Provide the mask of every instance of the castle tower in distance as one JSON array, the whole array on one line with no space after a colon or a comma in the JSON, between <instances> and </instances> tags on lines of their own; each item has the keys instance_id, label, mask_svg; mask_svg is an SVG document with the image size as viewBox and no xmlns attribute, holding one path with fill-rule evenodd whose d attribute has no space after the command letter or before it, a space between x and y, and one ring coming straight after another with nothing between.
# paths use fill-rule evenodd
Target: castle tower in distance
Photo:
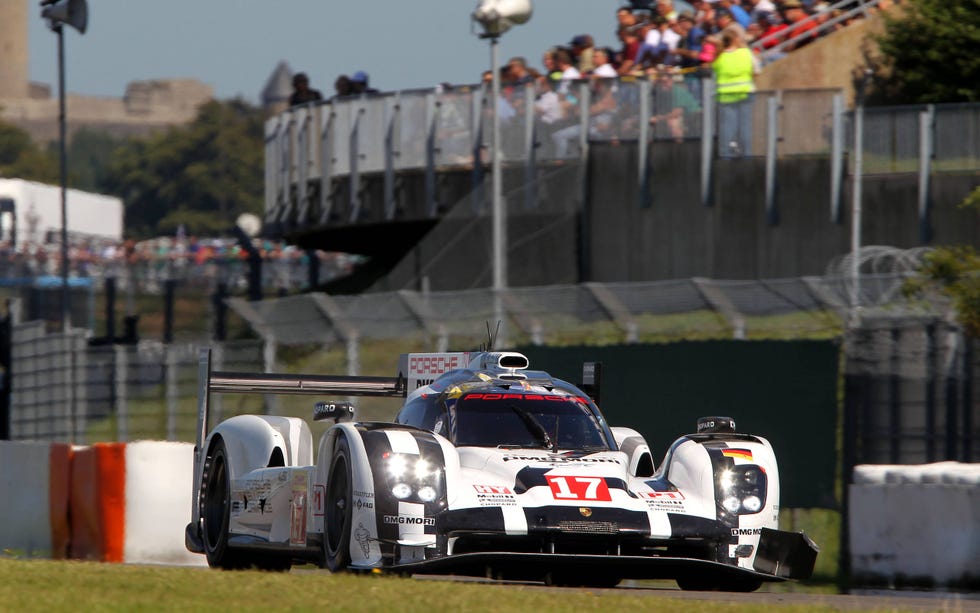
<instances>
[{"instance_id":1,"label":"castle tower in distance","mask_svg":"<svg viewBox=\"0 0 980 613\"><path fill-rule=\"evenodd\" d=\"M27 98L29 90L29 70L28 17L29 0L2 0L0 4L0 99L9 98Z\"/></svg>"}]
</instances>

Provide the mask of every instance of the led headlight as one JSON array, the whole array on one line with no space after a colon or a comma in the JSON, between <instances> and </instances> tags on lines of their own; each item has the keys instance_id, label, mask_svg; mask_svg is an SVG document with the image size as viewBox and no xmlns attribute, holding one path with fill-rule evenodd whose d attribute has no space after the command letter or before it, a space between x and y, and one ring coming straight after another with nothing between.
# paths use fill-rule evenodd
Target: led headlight
<instances>
[{"instance_id":1,"label":"led headlight","mask_svg":"<svg viewBox=\"0 0 980 613\"><path fill-rule=\"evenodd\" d=\"M407 461L404 455L398 454L393 454L387 458L387 470L390 476L394 478L399 478L403 476L407 469Z\"/></svg>"},{"instance_id":2,"label":"led headlight","mask_svg":"<svg viewBox=\"0 0 980 613\"><path fill-rule=\"evenodd\" d=\"M729 496L722 500L722 506L730 513L737 513L741 505L739 499L733 496Z\"/></svg>"},{"instance_id":3,"label":"led headlight","mask_svg":"<svg viewBox=\"0 0 980 613\"><path fill-rule=\"evenodd\" d=\"M412 493L412 488L408 484L404 483L396 483L392 488L392 495L401 500L408 498Z\"/></svg>"},{"instance_id":4,"label":"led headlight","mask_svg":"<svg viewBox=\"0 0 980 613\"><path fill-rule=\"evenodd\" d=\"M431 502L435 500L437 496L437 492L436 489L430 486L422 486L418 491L418 497L424 502Z\"/></svg>"},{"instance_id":5,"label":"led headlight","mask_svg":"<svg viewBox=\"0 0 980 613\"><path fill-rule=\"evenodd\" d=\"M756 513L761 509L762 505L761 499L758 496L752 495L745 497L742 501L742 505L745 510L750 513Z\"/></svg>"},{"instance_id":6,"label":"led headlight","mask_svg":"<svg viewBox=\"0 0 980 613\"><path fill-rule=\"evenodd\" d=\"M424 479L429 476L432 472L431 466L429 462L423 459L419 459L415 465L415 477L420 480Z\"/></svg>"}]
</instances>

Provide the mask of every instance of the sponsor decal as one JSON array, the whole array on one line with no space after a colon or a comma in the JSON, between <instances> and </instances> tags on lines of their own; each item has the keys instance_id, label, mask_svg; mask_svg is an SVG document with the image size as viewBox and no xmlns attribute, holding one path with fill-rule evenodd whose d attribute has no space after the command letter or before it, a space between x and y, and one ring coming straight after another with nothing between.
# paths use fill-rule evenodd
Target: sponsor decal
<instances>
[{"instance_id":1,"label":"sponsor decal","mask_svg":"<svg viewBox=\"0 0 980 613\"><path fill-rule=\"evenodd\" d=\"M313 486L312 497L312 504L314 517L315 516L323 517L325 513L325 486L321 484L317 484Z\"/></svg>"},{"instance_id":2,"label":"sponsor decal","mask_svg":"<svg viewBox=\"0 0 980 613\"><path fill-rule=\"evenodd\" d=\"M291 484L292 496L290 503L290 546L306 546L306 539L307 499L309 487L308 480L308 472L295 473Z\"/></svg>"},{"instance_id":3,"label":"sponsor decal","mask_svg":"<svg viewBox=\"0 0 980 613\"><path fill-rule=\"evenodd\" d=\"M638 492L637 495L647 503L648 509L652 510L672 512L682 512L685 507L685 498L681 492L675 491L666 491L662 492Z\"/></svg>"},{"instance_id":4,"label":"sponsor decal","mask_svg":"<svg viewBox=\"0 0 980 613\"><path fill-rule=\"evenodd\" d=\"M753 461L753 455L751 450L734 448L722 449L722 455L725 457L740 459L748 461Z\"/></svg>"},{"instance_id":5,"label":"sponsor decal","mask_svg":"<svg viewBox=\"0 0 980 613\"><path fill-rule=\"evenodd\" d=\"M555 401L561 402L572 401L587 404L587 399L575 396L546 394L529 394L507 393L473 393L465 396L464 400L498 401L501 400L524 400Z\"/></svg>"},{"instance_id":6,"label":"sponsor decal","mask_svg":"<svg viewBox=\"0 0 980 613\"><path fill-rule=\"evenodd\" d=\"M502 494L513 495L513 491L509 487L500 485L478 485L474 484L474 488L478 493L491 494Z\"/></svg>"},{"instance_id":7,"label":"sponsor decal","mask_svg":"<svg viewBox=\"0 0 980 613\"><path fill-rule=\"evenodd\" d=\"M761 528L731 528L731 535L736 537L739 536L746 536L761 535Z\"/></svg>"},{"instance_id":8,"label":"sponsor decal","mask_svg":"<svg viewBox=\"0 0 980 613\"><path fill-rule=\"evenodd\" d=\"M355 497L354 507L359 511L363 509L373 509L374 507L373 502L367 501L360 497Z\"/></svg>"},{"instance_id":9,"label":"sponsor decal","mask_svg":"<svg viewBox=\"0 0 980 613\"><path fill-rule=\"evenodd\" d=\"M716 427L716 423L713 419L709 421L703 422L697 424L697 432L699 433L703 430ZM731 419L730 424L732 431L736 429L735 421Z\"/></svg>"},{"instance_id":10,"label":"sponsor decal","mask_svg":"<svg viewBox=\"0 0 980 613\"><path fill-rule=\"evenodd\" d=\"M435 519L431 517L418 517L399 515L385 515L383 519L385 524L406 525L412 525L435 526Z\"/></svg>"},{"instance_id":11,"label":"sponsor decal","mask_svg":"<svg viewBox=\"0 0 980 613\"><path fill-rule=\"evenodd\" d=\"M553 497L557 500L580 500L611 501L611 495L603 477L569 476L562 476L544 475L552 491Z\"/></svg>"},{"instance_id":12,"label":"sponsor decal","mask_svg":"<svg viewBox=\"0 0 980 613\"><path fill-rule=\"evenodd\" d=\"M428 355L410 355L408 368L409 375L418 376L435 376L440 375L448 371L463 367L463 356L459 354L430 354Z\"/></svg>"},{"instance_id":13,"label":"sponsor decal","mask_svg":"<svg viewBox=\"0 0 980 613\"><path fill-rule=\"evenodd\" d=\"M359 522L359 526L354 532L354 539L358 544L361 552L366 560L369 557L370 549L370 532L364 527L363 523Z\"/></svg>"},{"instance_id":14,"label":"sponsor decal","mask_svg":"<svg viewBox=\"0 0 980 613\"><path fill-rule=\"evenodd\" d=\"M622 463L619 459L606 457L567 457L560 455L552 454L548 454L543 456L527 455L508 455L501 458L505 462L511 461L534 462L557 463L605 463L620 464Z\"/></svg>"},{"instance_id":15,"label":"sponsor decal","mask_svg":"<svg viewBox=\"0 0 980 613\"><path fill-rule=\"evenodd\" d=\"M480 506L494 507L513 506L517 506L517 504L513 490L507 486L499 485L482 485L474 484L473 486L477 493L476 496Z\"/></svg>"}]
</instances>

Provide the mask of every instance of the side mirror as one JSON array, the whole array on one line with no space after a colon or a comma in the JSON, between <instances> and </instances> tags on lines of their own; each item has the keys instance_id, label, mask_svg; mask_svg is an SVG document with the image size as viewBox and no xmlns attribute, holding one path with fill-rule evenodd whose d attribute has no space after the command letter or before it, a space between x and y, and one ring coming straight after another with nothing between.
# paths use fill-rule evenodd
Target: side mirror
<instances>
[{"instance_id":1,"label":"side mirror","mask_svg":"<svg viewBox=\"0 0 980 613\"><path fill-rule=\"evenodd\" d=\"M314 403L313 416L314 421L332 420L336 423L352 421L354 417L355 410L353 404L346 402L326 402L323 401Z\"/></svg>"}]
</instances>

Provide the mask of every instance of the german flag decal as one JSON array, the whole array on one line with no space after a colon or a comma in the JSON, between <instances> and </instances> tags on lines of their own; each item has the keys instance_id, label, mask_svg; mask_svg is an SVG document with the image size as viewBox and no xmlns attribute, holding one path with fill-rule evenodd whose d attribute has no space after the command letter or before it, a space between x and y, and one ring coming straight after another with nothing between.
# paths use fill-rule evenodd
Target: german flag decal
<instances>
[{"instance_id":1,"label":"german flag decal","mask_svg":"<svg viewBox=\"0 0 980 613\"><path fill-rule=\"evenodd\" d=\"M753 456L751 450L734 448L722 449L723 456L727 457L740 459L748 461L753 461Z\"/></svg>"}]
</instances>

